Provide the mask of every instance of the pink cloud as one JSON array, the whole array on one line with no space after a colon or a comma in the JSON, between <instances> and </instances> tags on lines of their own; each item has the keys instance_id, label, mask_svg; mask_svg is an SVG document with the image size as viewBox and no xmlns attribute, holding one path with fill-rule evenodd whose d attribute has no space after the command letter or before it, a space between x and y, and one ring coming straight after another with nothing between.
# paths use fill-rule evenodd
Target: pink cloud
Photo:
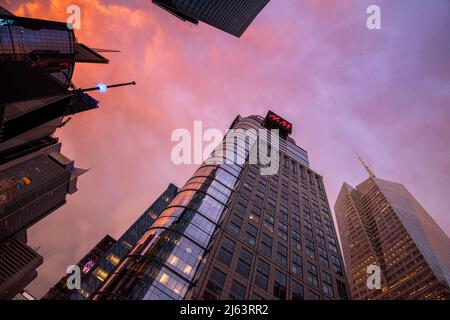
<instances>
[{"instance_id":1,"label":"pink cloud","mask_svg":"<svg viewBox=\"0 0 450 320\"><path fill-rule=\"evenodd\" d=\"M30 288L39 296L63 274L66 266L75 262L107 233L118 237L170 182L182 185L196 167L174 166L170 160L170 134L177 127L192 128L193 120L204 120L204 127L227 128L236 115L265 114L269 107L295 124L293 135L298 144L309 151L312 168L324 176L331 207L343 180L355 185L366 178L354 155L358 150L380 177L404 183L445 230L450 233L448 190L450 165L447 142L449 134L450 66L448 62L450 18L445 1L435 0L432 5L418 1L378 1L383 11L383 30L369 32L365 26L365 10L371 1L295 1L271 1L240 40L204 24L194 27L180 21L145 1L134 1L130 7L113 0L75 1L82 9L82 29L77 32L78 40L93 47L117 49L123 52L108 55L110 65L77 65L74 82L82 88L102 82L136 81L138 86L111 90L103 95L93 94L100 102L100 109L78 115L63 129L57 132L63 144L63 152L84 167L92 167L91 171L79 179L79 192L68 199L67 204L30 231L30 244L41 246L46 261L40 269L40 277ZM74 0L14 2L15 12L21 15L65 21L65 8Z\"/></svg>"}]
</instances>

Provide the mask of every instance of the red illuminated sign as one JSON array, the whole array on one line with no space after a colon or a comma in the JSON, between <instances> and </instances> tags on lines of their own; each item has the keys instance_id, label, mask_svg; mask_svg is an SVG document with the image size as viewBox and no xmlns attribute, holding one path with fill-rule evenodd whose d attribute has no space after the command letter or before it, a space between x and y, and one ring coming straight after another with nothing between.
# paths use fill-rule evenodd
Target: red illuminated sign
<instances>
[{"instance_id":1,"label":"red illuminated sign","mask_svg":"<svg viewBox=\"0 0 450 320\"><path fill-rule=\"evenodd\" d=\"M281 130L283 132L287 134L291 134L292 132L292 124L289 122L285 120L271 111L269 111L265 119L266 121L266 126L277 128Z\"/></svg>"}]
</instances>

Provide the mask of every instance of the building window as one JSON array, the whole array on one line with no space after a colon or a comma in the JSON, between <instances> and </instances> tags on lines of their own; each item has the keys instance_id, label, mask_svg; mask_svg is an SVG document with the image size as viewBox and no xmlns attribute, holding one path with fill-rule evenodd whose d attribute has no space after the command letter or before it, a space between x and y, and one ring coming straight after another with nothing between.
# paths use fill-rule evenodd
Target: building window
<instances>
[{"instance_id":1,"label":"building window","mask_svg":"<svg viewBox=\"0 0 450 320\"><path fill-rule=\"evenodd\" d=\"M262 235L260 244L259 249L261 252L263 254L269 257L271 256L272 246L273 239L269 236L264 233Z\"/></svg>"},{"instance_id":2,"label":"building window","mask_svg":"<svg viewBox=\"0 0 450 320\"><path fill-rule=\"evenodd\" d=\"M330 221L329 221L325 219L324 221L325 227L326 231L327 229L328 234L332 235L334 234L332 226Z\"/></svg>"},{"instance_id":3,"label":"building window","mask_svg":"<svg viewBox=\"0 0 450 320\"><path fill-rule=\"evenodd\" d=\"M325 246L326 244L324 235L323 231L317 228L316 229L316 239L318 243Z\"/></svg>"},{"instance_id":4,"label":"building window","mask_svg":"<svg viewBox=\"0 0 450 320\"><path fill-rule=\"evenodd\" d=\"M316 293L312 291L309 291L308 301L309 300L320 300L320 298L319 294Z\"/></svg>"},{"instance_id":5,"label":"building window","mask_svg":"<svg viewBox=\"0 0 450 320\"><path fill-rule=\"evenodd\" d=\"M293 231L292 232L292 246L296 249L300 251L302 251L302 248L301 237L300 233Z\"/></svg>"},{"instance_id":6,"label":"building window","mask_svg":"<svg viewBox=\"0 0 450 320\"><path fill-rule=\"evenodd\" d=\"M235 280L234 280L231 287L230 294L230 299L237 300L243 300L245 299L246 287Z\"/></svg>"},{"instance_id":7,"label":"building window","mask_svg":"<svg viewBox=\"0 0 450 320\"><path fill-rule=\"evenodd\" d=\"M307 281L313 285L317 287L318 285L318 274L317 267L313 264L309 262L308 261L307 276Z\"/></svg>"},{"instance_id":8,"label":"building window","mask_svg":"<svg viewBox=\"0 0 450 320\"><path fill-rule=\"evenodd\" d=\"M331 251L335 253L338 253L336 242L336 240L335 239L330 237L329 240L329 246L328 246Z\"/></svg>"},{"instance_id":9,"label":"building window","mask_svg":"<svg viewBox=\"0 0 450 320\"><path fill-rule=\"evenodd\" d=\"M258 223L260 220L261 212L261 208L258 207L254 205L251 210L251 212L249 218L250 220L256 222L254 223Z\"/></svg>"},{"instance_id":10,"label":"building window","mask_svg":"<svg viewBox=\"0 0 450 320\"><path fill-rule=\"evenodd\" d=\"M276 202L273 200L269 198L267 202L266 208L270 214L275 215L276 213Z\"/></svg>"},{"instance_id":11,"label":"building window","mask_svg":"<svg viewBox=\"0 0 450 320\"><path fill-rule=\"evenodd\" d=\"M254 292L252 292L251 299L252 300L263 300L265 299Z\"/></svg>"},{"instance_id":12,"label":"building window","mask_svg":"<svg viewBox=\"0 0 450 320\"><path fill-rule=\"evenodd\" d=\"M304 290L303 286L299 283L295 281L293 281L292 284L292 294L291 299L294 300L304 300Z\"/></svg>"},{"instance_id":13,"label":"building window","mask_svg":"<svg viewBox=\"0 0 450 320\"><path fill-rule=\"evenodd\" d=\"M120 260L121 259L112 253L111 253L106 257L107 261L108 261L115 266L119 264Z\"/></svg>"},{"instance_id":14,"label":"building window","mask_svg":"<svg viewBox=\"0 0 450 320\"><path fill-rule=\"evenodd\" d=\"M84 298L89 299L90 295L91 294L87 291L81 288L77 290Z\"/></svg>"},{"instance_id":15,"label":"building window","mask_svg":"<svg viewBox=\"0 0 450 320\"><path fill-rule=\"evenodd\" d=\"M294 253L292 253L292 259L291 270L293 274L298 276L301 277L303 276L303 270L302 257Z\"/></svg>"},{"instance_id":16,"label":"building window","mask_svg":"<svg viewBox=\"0 0 450 320\"><path fill-rule=\"evenodd\" d=\"M274 229L274 225L275 221L274 217L267 213L265 215L264 223L263 225L265 229L272 233L273 233Z\"/></svg>"},{"instance_id":17,"label":"building window","mask_svg":"<svg viewBox=\"0 0 450 320\"><path fill-rule=\"evenodd\" d=\"M320 264L324 267L327 268L329 268L329 263L327 251L320 247L318 247L319 259Z\"/></svg>"},{"instance_id":18,"label":"building window","mask_svg":"<svg viewBox=\"0 0 450 320\"><path fill-rule=\"evenodd\" d=\"M246 210L248 201L242 198L239 198L238 202L236 204L235 209L241 216L245 215Z\"/></svg>"},{"instance_id":19,"label":"building window","mask_svg":"<svg viewBox=\"0 0 450 320\"><path fill-rule=\"evenodd\" d=\"M98 279L102 282L104 282L108 276L108 273L103 269L99 267L97 267L93 272L92 274Z\"/></svg>"},{"instance_id":20,"label":"building window","mask_svg":"<svg viewBox=\"0 0 450 320\"><path fill-rule=\"evenodd\" d=\"M314 259L315 257L315 253L314 244L311 240L307 239L306 238L306 243L305 252L308 256Z\"/></svg>"},{"instance_id":21,"label":"building window","mask_svg":"<svg viewBox=\"0 0 450 320\"><path fill-rule=\"evenodd\" d=\"M278 237L286 241L288 240L288 226L286 224L279 222Z\"/></svg>"},{"instance_id":22,"label":"building window","mask_svg":"<svg viewBox=\"0 0 450 320\"><path fill-rule=\"evenodd\" d=\"M341 263L339 258L335 256L332 255L333 267L334 272L339 275L342 276L343 276L343 271Z\"/></svg>"},{"instance_id":23,"label":"building window","mask_svg":"<svg viewBox=\"0 0 450 320\"><path fill-rule=\"evenodd\" d=\"M336 283L339 297L343 300L348 300L347 290L346 289L346 285L342 282L338 280L336 280Z\"/></svg>"},{"instance_id":24,"label":"building window","mask_svg":"<svg viewBox=\"0 0 450 320\"><path fill-rule=\"evenodd\" d=\"M255 197L255 202L260 205L262 206L264 202L264 193L263 193L259 191L257 191Z\"/></svg>"},{"instance_id":25,"label":"building window","mask_svg":"<svg viewBox=\"0 0 450 320\"><path fill-rule=\"evenodd\" d=\"M248 224L246 230L246 232L244 236L244 241L251 246L254 247L256 243L256 238L258 230L255 226Z\"/></svg>"},{"instance_id":26,"label":"building window","mask_svg":"<svg viewBox=\"0 0 450 320\"><path fill-rule=\"evenodd\" d=\"M218 260L225 264L228 267L231 263L233 255L235 249L236 243L227 238L224 238L223 242L218 254Z\"/></svg>"},{"instance_id":27,"label":"building window","mask_svg":"<svg viewBox=\"0 0 450 320\"><path fill-rule=\"evenodd\" d=\"M287 247L279 243L277 245L277 251L276 262L280 264L281 266L286 267L287 267L287 256L288 252Z\"/></svg>"},{"instance_id":28,"label":"building window","mask_svg":"<svg viewBox=\"0 0 450 320\"><path fill-rule=\"evenodd\" d=\"M233 214L228 225L228 230L233 234L237 236L239 236L243 220L242 218L234 214Z\"/></svg>"},{"instance_id":29,"label":"building window","mask_svg":"<svg viewBox=\"0 0 450 320\"><path fill-rule=\"evenodd\" d=\"M311 223L310 223L306 221L305 221L304 225L304 229L305 235L309 236L307 237L313 238L313 234L312 227Z\"/></svg>"},{"instance_id":30,"label":"building window","mask_svg":"<svg viewBox=\"0 0 450 320\"><path fill-rule=\"evenodd\" d=\"M287 222L288 220L288 209L282 206L280 206L279 215L280 220L283 221Z\"/></svg>"},{"instance_id":31,"label":"building window","mask_svg":"<svg viewBox=\"0 0 450 320\"><path fill-rule=\"evenodd\" d=\"M168 262L172 265L180 270L182 270L184 274L190 275L190 274L192 270L192 266L187 263L183 260L181 259L177 256L173 254L171 254L168 259Z\"/></svg>"},{"instance_id":32,"label":"building window","mask_svg":"<svg viewBox=\"0 0 450 320\"><path fill-rule=\"evenodd\" d=\"M206 299L211 300L215 300L219 297L226 279L226 274L216 268L213 268L204 293L203 298Z\"/></svg>"},{"instance_id":33,"label":"building window","mask_svg":"<svg viewBox=\"0 0 450 320\"><path fill-rule=\"evenodd\" d=\"M323 290L324 293L329 296L332 297L334 296L333 289L332 280L331 276L327 273L323 271L321 271L322 280Z\"/></svg>"},{"instance_id":34,"label":"building window","mask_svg":"<svg viewBox=\"0 0 450 320\"><path fill-rule=\"evenodd\" d=\"M300 216L296 214L292 214L292 228L297 231L301 231L301 227Z\"/></svg>"},{"instance_id":35,"label":"building window","mask_svg":"<svg viewBox=\"0 0 450 320\"><path fill-rule=\"evenodd\" d=\"M307 207L303 209L304 217L304 219L309 220L311 220L311 216L309 208L307 208Z\"/></svg>"},{"instance_id":36,"label":"building window","mask_svg":"<svg viewBox=\"0 0 450 320\"><path fill-rule=\"evenodd\" d=\"M275 270L274 290L274 296L280 299L285 300L286 298L286 293L287 279L286 275L282 273L277 270Z\"/></svg>"},{"instance_id":37,"label":"building window","mask_svg":"<svg viewBox=\"0 0 450 320\"><path fill-rule=\"evenodd\" d=\"M267 290L268 284L268 280L269 276L270 268L269 264L260 259L259 259L257 263L257 267L255 280L255 284L262 288L263 289Z\"/></svg>"},{"instance_id":38,"label":"building window","mask_svg":"<svg viewBox=\"0 0 450 320\"><path fill-rule=\"evenodd\" d=\"M314 213L314 223L317 225L321 226L322 224L321 220L320 215L316 213L315 215Z\"/></svg>"},{"instance_id":39,"label":"building window","mask_svg":"<svg viewBox=\"0 0 450 320\"><path fill-rule=\"evenodd\" d=\"M252 253L242 248L239 258L236 269L236 273L237 272L246 278L248 278L250 274L250 270L252 261L253 255Z\"/></svg>"}]
</instances>

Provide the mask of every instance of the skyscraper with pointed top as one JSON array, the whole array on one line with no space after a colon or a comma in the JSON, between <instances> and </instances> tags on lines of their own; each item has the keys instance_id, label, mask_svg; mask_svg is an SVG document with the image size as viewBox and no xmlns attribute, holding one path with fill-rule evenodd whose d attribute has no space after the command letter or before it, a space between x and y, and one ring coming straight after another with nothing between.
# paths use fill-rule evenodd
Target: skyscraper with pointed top
<instances>
[{"instance_id":1,"label":"skyscraper with pointed top","mask_svg":"<svg viewBox=\"0 0 450 320\"><path fill-rule=\"evenodd\" d=\"M369 167L358 154L359 159L368 173L370 177L354 188L346 183L342 187L335 205L335 211L351 295L353 299L450 299L450 239L408 190L401 184L377 178ZM381 285L379 289L369 283L374 277L369 267L374 265L378 267Z\"/></svg>"}]
</instances>

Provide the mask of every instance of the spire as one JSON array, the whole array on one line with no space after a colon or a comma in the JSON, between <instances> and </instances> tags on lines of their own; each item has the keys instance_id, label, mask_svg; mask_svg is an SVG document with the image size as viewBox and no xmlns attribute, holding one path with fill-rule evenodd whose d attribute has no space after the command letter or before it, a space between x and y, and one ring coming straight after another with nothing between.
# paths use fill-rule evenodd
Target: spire
<instances>
[{"instance_id":1,"label":"spire","mask_svg":"<svg viewBox=\"0 0 450 320\"><path fill-rule=\"evenodd\" d=\"M356 154L358 158L364 167L367 172L368 172L369 176L369 177L374 178L375 178L375 176L371 169L369 167L363 160L357 152L356 153Z\"/></svg>"}]
</instances>

